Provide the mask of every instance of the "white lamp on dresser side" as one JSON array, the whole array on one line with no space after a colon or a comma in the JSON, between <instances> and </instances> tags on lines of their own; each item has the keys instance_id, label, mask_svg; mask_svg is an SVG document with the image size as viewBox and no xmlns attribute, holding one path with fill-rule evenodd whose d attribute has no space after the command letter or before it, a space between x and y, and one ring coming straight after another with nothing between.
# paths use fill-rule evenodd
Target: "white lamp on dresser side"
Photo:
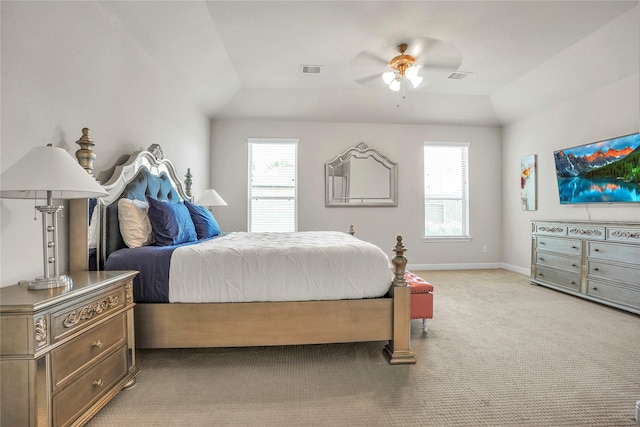
<instances>
[{"instance_id":1,"label":"white lamp on dresser side","mask_svg":"<svg viewBox=\"0 0 640 427\"><path fill-rule=\"evenodd\" d=\"M58 246L58 222L57 215L64 207L60 205L54 205L53 199L75 199L100 197L108 195L101 185L66 151L50 144L46 146L35 147L0 175L0 198L46 200L46 205L39 205L35 208L42 213L43 256L44 272L43 277L37 277L28 283L28 289L47 289L72 285L72 279L66 275L61 275L59 271Z\"/></svg>"}]
</instances>

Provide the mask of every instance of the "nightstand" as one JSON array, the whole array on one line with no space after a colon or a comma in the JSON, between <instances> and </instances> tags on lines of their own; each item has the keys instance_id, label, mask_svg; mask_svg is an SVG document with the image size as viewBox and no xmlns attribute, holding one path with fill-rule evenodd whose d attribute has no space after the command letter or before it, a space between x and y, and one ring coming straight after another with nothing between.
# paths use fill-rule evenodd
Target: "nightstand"
<instances>
[{"instance_id":1,"label":"nightstand","mask_svg":"<svg viewBox=\"0 0 640 427\"><path fill-rule=\"evenodd\" d=\"M121 390L135 385L136 366L135 351L132 281L137 271L83 271L70 274L74 282L72 287L41 290L28 290L25 283L0 288L0 399L1 410L0 426L60 426L83 425L101 408Z\"/></svg>"}]
</instances>

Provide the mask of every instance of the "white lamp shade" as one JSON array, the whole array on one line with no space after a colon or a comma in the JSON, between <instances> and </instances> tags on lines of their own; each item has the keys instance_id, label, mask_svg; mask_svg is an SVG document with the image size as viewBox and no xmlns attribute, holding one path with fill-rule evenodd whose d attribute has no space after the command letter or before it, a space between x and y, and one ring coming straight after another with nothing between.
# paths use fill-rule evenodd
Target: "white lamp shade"
<instances>
[{"instance_id":1,"label":"white lamp shade","mask_svg":"<svg viewBox=\"0 0 640 427\"><path fill-rule=\"evenodd\" d=\"M198 199L196 202L198 205L205 206L226 206L227 204L221 196L213 189L207 189Z\"/></svg>"},{"instance_id":2,"label":"white lamp shade","mask_svg":"<svg viewBox=\"0 0 640 427\"><path fill-rule=\"evenodd\" d=\"M405 76L409 79L411 80L414 77L418 76L418 70L416 66L410 66L406 71Z\"/></svg>"},{"instance_id":3,"label":"white lamp shade","mask_svg":"<svg viewBox=\"0 0 640 427\"><path fill-rule=\"evenodd\" d=\"M423 79L423 78L418 75L418 69L416 66L412 66L407 69L407 70L405 74L406 78L411 82L414 88L415 88L419 86Z\"/></svg>"},{"instance_id":4,"label":"white lamp shade","mask_svg":"<svg viewBox=\"0 0 640 427\"><path fill-rule=\"evenodd\" d=\"M390 84L391 84L396 77L395 73L391 71L390 71L383 73L382 77L385 84L389 85Z\"/></svg>"},{"instance_id":5,"label":"white lamp shade","mask_svg":"<svg viewBox=\"0 0 640 427\"><path fill-rule=\"evenodd\" d=\"M55 199L70 199L100 197L108 195L102 186L88 173L82 167L70 154L63 149L49 145L34 148L6 170L0 175L0 198L25 199L46 199L49 191Z\"/></svg>"},{"instance_id":6,"label":"white lamp shade","mask_svg":"<svg viewBox=\"0 0 640 427\"><path fill-rule=\"evenodd\" d=\"M401 83L399 79L395 79L395 80L390 83L392 84L389 84L389 88L393 91L396 92L400 90Z\"/></svg>"},{"instance_id":7,"label":"white lamp shade","mask_svg":"<svg viewBox=\"0 0 640 427\"><path fill-rule=\"evenodd\" d=\"M409 79L409 80L412 84L414 88L418 87L423 80L423 77L417 75L415 76L407 78Z\"/></svg>"}]
</instances>

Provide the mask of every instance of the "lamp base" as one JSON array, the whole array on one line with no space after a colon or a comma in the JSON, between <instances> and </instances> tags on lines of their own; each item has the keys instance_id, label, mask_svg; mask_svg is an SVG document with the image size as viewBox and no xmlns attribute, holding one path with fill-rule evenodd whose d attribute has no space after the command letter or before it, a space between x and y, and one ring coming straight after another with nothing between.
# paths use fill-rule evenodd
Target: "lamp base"
<instances>
[{"instance_id":1,"label":"lamp base","mask_svg":"<svg viewBox=\"0 0 640 427\"><path fill-rule=\"evenodd\" d=\"M27 288L31 290L53 289L54 288L65 287L70 289L73 285L73 280L70 276L64 275L54 277L38 277L28 283Z\"/></svg>"}]
</instances>

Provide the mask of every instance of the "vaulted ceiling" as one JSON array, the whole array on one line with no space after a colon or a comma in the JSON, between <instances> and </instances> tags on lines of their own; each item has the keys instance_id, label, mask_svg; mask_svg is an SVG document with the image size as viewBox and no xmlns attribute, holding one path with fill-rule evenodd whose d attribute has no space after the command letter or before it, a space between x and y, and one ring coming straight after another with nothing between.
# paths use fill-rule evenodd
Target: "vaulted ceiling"
<instances>
[{"instance_id":1,"label":"vaulted ceiling","mask_svg":"<svg viewBox=\"0 0 640 427\"><path fill-rule=\"evenodd\" d=\"M629 76L638 75L640 59L639 1L561 1L178 1L100 2L103 7L157 64L160 69L177 82L203 112L210 117L319 121L478 125L502 125L585 94ZM425 80L417 89L408 89L404 100L374 77L388 70L387 61L397 54L396 44L424 39L438 40L443 48L416 52ZM446 79L449 69L438 70L439 62L456 58L460 64L458 70L473 73L461 80ZM302 64L323 66L319 74L302 74Z\"/></svg>"}]
</instances>

